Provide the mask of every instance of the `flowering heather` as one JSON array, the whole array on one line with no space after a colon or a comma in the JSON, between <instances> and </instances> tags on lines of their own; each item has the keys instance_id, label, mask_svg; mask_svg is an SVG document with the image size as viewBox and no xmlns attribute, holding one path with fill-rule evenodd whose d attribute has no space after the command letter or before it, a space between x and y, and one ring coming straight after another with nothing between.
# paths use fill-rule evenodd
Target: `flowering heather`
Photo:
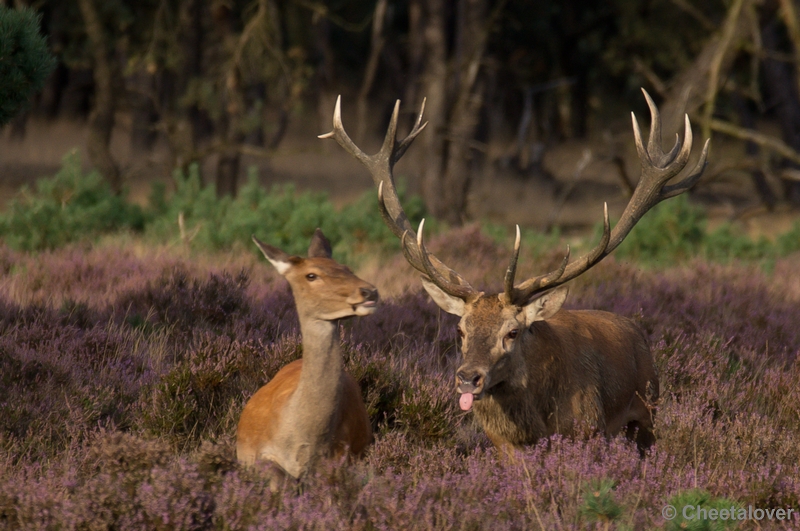
<instances>
[{"instance_id":1,"label":"flowering heather","mask_svg":"<svg viewBox=\"0 0 800 531\"><path fill-rule=\"evenodd\" d=\"M661 376L662 396L656 419L657 442L644 459L626 438L578 440L554 437L502 461L472 417L459 411L452 381L456 359L454 318L439 311L421 291L416 275L400 257L363 265L357 274L374 282L383 293L382 307L371 316L341 324L346 369L360 382L377 440L362 461L326 461L314 474L270 492L265 466L243 468L236 462L232 437L245 400L285 364L301 355L301 342L291 293L283 281L251 256L193 255L181 249L148 249L131 242L28 254L0 247L0 529L446 529L680 529L680 521L665 522L661 508L676 500L696 499L715 507L800 508L800 327L796 327L800 294L798 257L779 260L770 274L750 265L713 265L699 261L660 272L609 259L573 283L567 306L610 310L633 318L647 331ZM496 245L472 228L432 239L430 248L477 285L499 288L510 248ZM725 522L738 529L799 529L800 519L788 521ZM555 252L521 262L528 270L552 267L559 260Z\"/></svg>"}]
</instances>

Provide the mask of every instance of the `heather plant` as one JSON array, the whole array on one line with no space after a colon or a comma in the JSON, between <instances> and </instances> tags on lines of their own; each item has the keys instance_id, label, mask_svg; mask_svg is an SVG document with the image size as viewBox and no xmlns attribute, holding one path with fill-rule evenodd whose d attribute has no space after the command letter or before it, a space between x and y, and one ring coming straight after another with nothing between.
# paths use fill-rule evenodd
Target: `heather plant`
<instances>
[{"instance_id":1,"label":"heather plant","mask_svg":"<svg viewBox=\"0 0 800 531\"><path fill-rule=\"evenodd\" d=\"M396 295L385 298L374 315L340 325L346 368L359 382L377 439L362 461L327 461L313 474L270 491L267 469L237 464L232 435L245 401L284 365L302 355L297 319L289 289L261 264L221 254L207 255L173 248L102 245L87 250L76 246L31 254L0 246L0 528L6 529L588 529L688 528L662 517L664 505L699 502L705 507L800 508L800 357L800 331L795 327L800 286L796 279L797 257L778 258L770 275L754 264L714 264L698 259L665 270L641 269L638 264L607 259L571 286L571 307L605 309L631 317L645 329L660 373L663 391L655 413L657 442L643 459L627 439L553 437L516 453L513 460L501 459L471 415L460 412L453 388L454 367L459 364L454 319L443 313L421 292L416 274L401 259L378 263L406 282ZM458 229L459 238L431 237L430 247L474 278L497 281L507 261L508 240L493 241L474 227ZM793 529L797 522L762 521L760 529ZM535 267L557 265L555 253L539 256ZM739 522L741 529L756 528L755 522Z\"/></svg>"},{"instance_id":2,"label":"heather plant","mask_svg":"<svg viewBox=\"0 0 800 531\"><path fill-rule=\"evenodd\" d=\"M12 248L30 251L56 248L81 239L92 239L107 233L127 230L140 232L145 226L145 216L141 208L126 201L124 197L113 193L110 187L96 171L86 174L82 171L80 158L76 151L64 157L61 169L54 177L39 179L32 190L26 186L9 203L5 211L0 214L0 239Z\"/></svg>"}]
</instances>

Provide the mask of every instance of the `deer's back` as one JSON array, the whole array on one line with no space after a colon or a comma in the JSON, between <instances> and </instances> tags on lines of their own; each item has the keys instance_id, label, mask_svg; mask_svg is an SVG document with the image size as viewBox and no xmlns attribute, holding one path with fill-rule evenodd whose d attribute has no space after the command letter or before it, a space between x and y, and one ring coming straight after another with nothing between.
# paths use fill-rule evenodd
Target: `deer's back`
<instances>
[{"instance_id":1,"label":"deer's back","mask_svg":"<svg viewBox=\"0 0 800 531\"><path fill-rule=\"evenodd\" d=\"M583 375L584 380L598 386L606 409L612 408L634 392L646 393L648 381L658 385L657 373L646 337L640 327L628 318L608 312L595 310L563 310L544 323L545 330L539 337L547 338L554 347L553 355L560 356L566 369L576 376Z\"/></svg>"}]
</instances>

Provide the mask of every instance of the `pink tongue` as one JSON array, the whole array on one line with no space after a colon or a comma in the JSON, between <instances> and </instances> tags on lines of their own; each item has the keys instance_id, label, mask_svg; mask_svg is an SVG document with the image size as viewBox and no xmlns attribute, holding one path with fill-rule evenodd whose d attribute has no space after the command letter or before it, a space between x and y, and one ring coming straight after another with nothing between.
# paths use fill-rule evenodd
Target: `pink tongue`
<instances>
[{"instance_id":1,"label":"pink tongue","mask_svg":"<svg viewBox=\"0 0 800 531\"><path fill-rule=\"evenodd\" d=\"M472 407L473 400L474 398L472 393L463 393L460 398L459 401L460 408L465 411L469 411Z\"/></svg>"}]
</instances>

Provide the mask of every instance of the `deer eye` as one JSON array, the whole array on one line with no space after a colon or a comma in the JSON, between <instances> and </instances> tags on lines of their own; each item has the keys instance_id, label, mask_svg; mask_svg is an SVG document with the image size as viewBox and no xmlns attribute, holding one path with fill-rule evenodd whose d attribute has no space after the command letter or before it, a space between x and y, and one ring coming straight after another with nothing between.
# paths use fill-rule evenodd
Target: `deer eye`
<instances>
[{"instance_id":1,"label":"deer eye","mask_svg":"<svg viewBox=\"0 0 800 531\"><path fill-rule=\"evenodd\" d=\"M306 275L306 279L310 282L312 282L318 278L318 276L317 275L313 273L310 273Z\"/></svg>"},{"instance_id":2,"label":"deer eye","mask_svg":"<svg viewBox=\"0 0 800 531\"><path fill-rule=\"evenodd\" d=\"M517 329L512 329L507 333L506 338L509 339L513 340L514 339L518 336L519 330Z\"/></svg>"}]
</instances>

